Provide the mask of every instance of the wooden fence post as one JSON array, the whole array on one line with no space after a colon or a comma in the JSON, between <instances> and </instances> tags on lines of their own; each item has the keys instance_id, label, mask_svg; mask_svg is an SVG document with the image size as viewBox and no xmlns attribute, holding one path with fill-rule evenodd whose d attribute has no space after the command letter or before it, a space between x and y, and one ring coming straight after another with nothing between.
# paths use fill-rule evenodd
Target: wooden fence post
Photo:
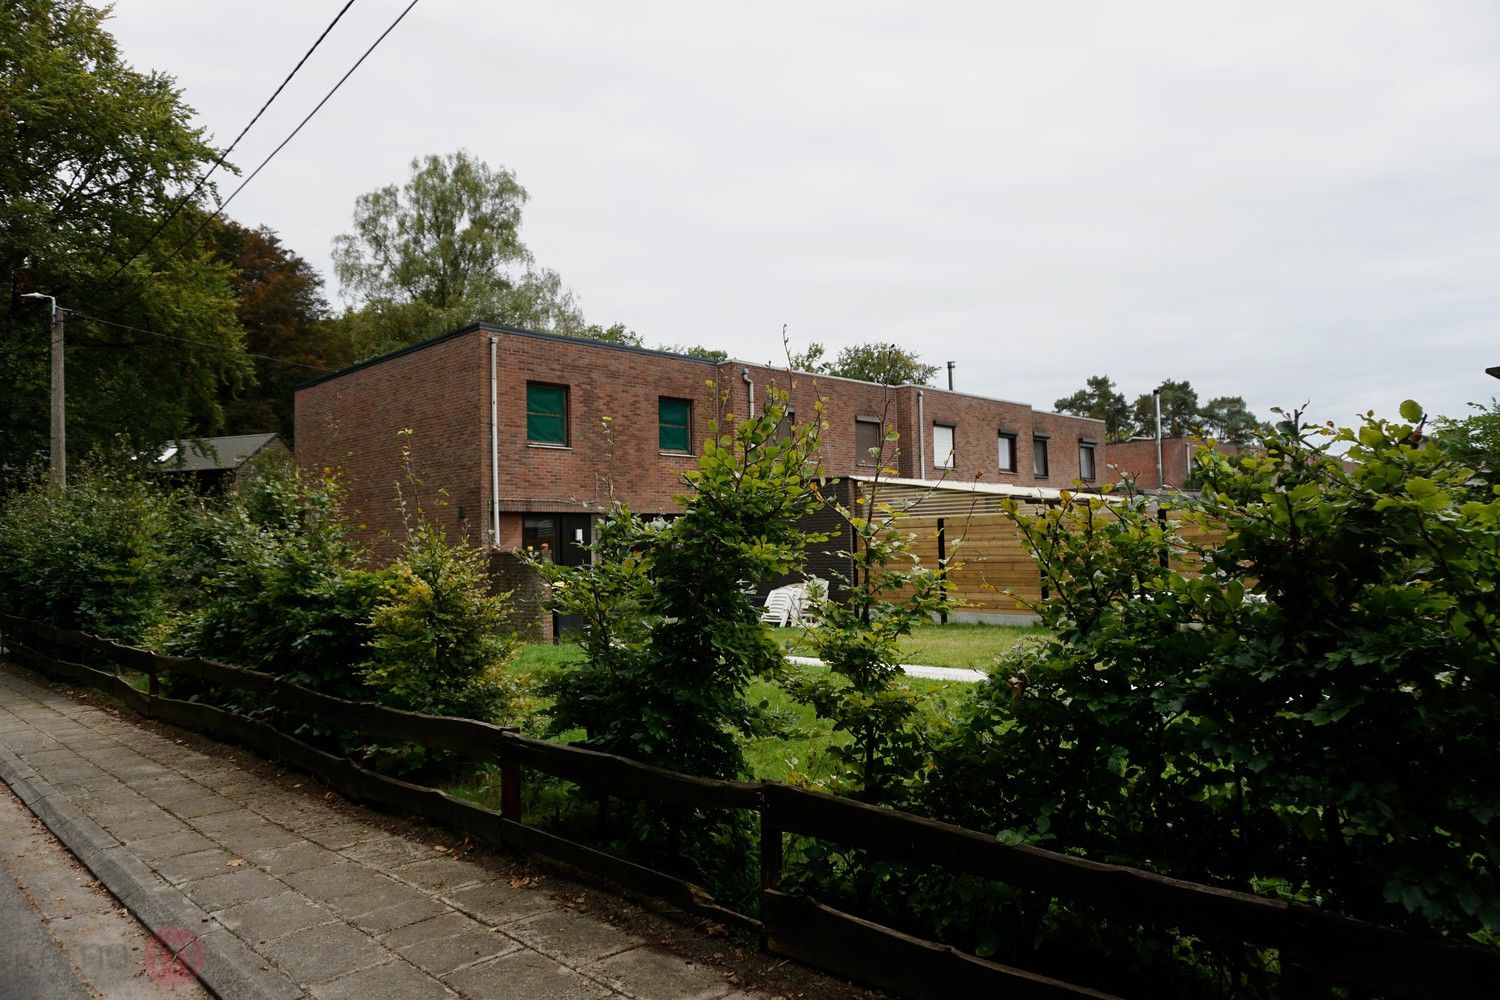
<instances>
[{"instance_id":1,"label":"wooden fence post","mask_svg":"<svg viewBox=\"0 0 1500 1000\"><path fill-rule=\"evenodd\" d=\"M767 893L776 890L780 884L784 863L784 834L774 815L771 804L763 799L760 808L760 841L759 845L762 933L761 948L767 947L771 929L764 902Z\"/></svg>"},{"instance_id":2,"label":"wooden fence post","mask_svg":"<svg viewBox=\"0 0 1500 1000\"><path fill-rule=\"evenodd\" d=\"M519 763L513 759L503 759L500 765L501 777L500 813L504 819L519 823L522 817L521 797L522 770ZM503 731L511 733L520 733L518 728L508 727Z\"/></svg>"}]
</instances>

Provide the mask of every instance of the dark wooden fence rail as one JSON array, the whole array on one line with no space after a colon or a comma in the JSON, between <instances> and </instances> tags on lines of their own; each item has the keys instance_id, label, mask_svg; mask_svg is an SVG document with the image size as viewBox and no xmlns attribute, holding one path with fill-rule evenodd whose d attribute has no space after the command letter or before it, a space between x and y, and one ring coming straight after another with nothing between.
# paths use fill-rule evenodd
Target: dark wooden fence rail
<instances>
[{"instance_id":1,"label":"dark wooden fence rail","mask_svg":"<svg viewBox=\"0 0 1500 1000\"><path fill-rule=\"evenodd\" d=\"M1290 903L1029 847L1000 844L991 836L932 820L772 782L719 781L688 776L587 749L551 744L475 720L431 716L331 697L255 671L206 660L166 656L77 632L0 615L0 639L13 657L51 675L105 691L143 715L234 740L315 775L346 797L416 814L494 844L547 855L691 912L759 933L770 951L911 996L1102 997L1099 992L986 960L910 936L779 889L786 834L804 835L919 864L932 864L1094 906L1115 915L1214 939L1238 940L1280 951L1284 996L1328 995L1317 984L1349 985L1393 997L1488 999L1500 995L1500 951L1462 943L1428 939ZM694 808L752 810L760 817L760 918L727 909L697 885L521 822L519 790L525 769L533 769L609 796L671 803ZM372 738L400 740L500 765L502 808L498 811L368 770L261 722L213 706L161 696L157 678L166 673L272 696L282 710ZM122 670L146 675L149 687L143 692L119 675Z\"/></svg>"}]
</instances>

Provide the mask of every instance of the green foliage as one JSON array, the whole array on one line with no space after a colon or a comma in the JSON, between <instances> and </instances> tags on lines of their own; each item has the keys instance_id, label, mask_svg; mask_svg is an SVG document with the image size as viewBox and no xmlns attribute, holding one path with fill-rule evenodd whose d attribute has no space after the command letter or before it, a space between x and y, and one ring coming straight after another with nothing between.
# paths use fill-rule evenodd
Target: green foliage
<instances>
[{"instance_id":1,"label":"green foliage","mask_svg":"<svg viewBox=\"0 0 1500 1000\"><path fill-rule=\"evenodd\" d=\"M830 670L826 673L799 676L788 683L794 694L851 739L829 749L843 769L833 776L831 786L871 802L903 805L898 790L919 768L927 753L926 735L919 723L920 695L904 682L898 656L900 641L939 609L950 586L945 576L931 568L921 567L910 553L910 539L900 526L901 514L879 500L873 489L861 513L834 502L833 507L854 532L855 552L840 554L853 564L853 579L837 581L845 592L843 600L824 599L816 604L817 625L807 630L808 642Z\"/></svg>"},{"instance_id":2,"label":"green foliage","mask_svg":"<svg viewBox=\"0 0 1500 1000\"><path fill-rule=\"evenodd\" d=\"M65 492L40 481L6 499L0 510L0 607L10 614L132 642L137 641L167 612L168 583L174 578L174 530L183 515L174 501L128 473L95 465L75 474Z\"/></svg>"},{"instance_id":3,"label":"green foliage","mask_svg":"<svg viewBox=\"0 0 1500 1000\"><path fill-rule=\"evenodd\" d=\"M1461 418L1438 417L1431 421L1431 433L1433 438L1444 451L1475 470L1482 484L1500 485L1500 399L1492 398L1488 404L1469 403L1473 413ZM1481 490L1480 500L1485 491Z\"/></svg>"},{"instance_id":4,"label":"green foliage","mask_svg":"<svg viewBox=\"0 0 1500 1000\"><path fill-rule=\"evenodd\" d=\"M1160 398L1162 434L1166 437L1180 437L1190 435L1201 423L1201 414L1197 392L1186 379L1181 381L1167 379L1160 384ZM1154 437L1156 432L1155 415L1155 402L1150 391L1137 397L1132 408L1134 433L1141 436Z\"/></svg>"},{"instance_id":5,"label":"green foliage","mask_svg":"<svg viewBox=\"0 0 1500 1000\"><path fill-rule=\"evenodd\" d=\"M754 713L744 694L752 677L777 672L782 662L780 649L764 628L749 593L757 583L796 569L808 537L797 524L817 501L814 456L819 429L816 424L796 423L789 434L776 434L786 414L785 402L773 393L765 414L736 421L704 442L697 468L684 476L691 492L679 498L684 513L672 521L644 525L621 510L605 521L596 564L575 569L553 568L559 610L584 616L585 665L562 672L553 682L556 729L585 728L589 747L704 776L739 777L744 771L743 755L734 733L750 731Z\"/></svg>"},{"instance_id":6,"label":"green foliage","mask_svg":"<svg viewBox=\"0 0 1500 1000\"><path fill-rule=\"evenodd\" d=\"M1107 441L1116 442L1128 439L1133 430L1130 424L1130 406L1123 394L1118 391L1112 379L1102 375L1088 377L1085 388L1069 396L1055 400L1054 407L1060 412L1093 418L1105 422Z\"/></svg>"},{"instance_id":7,"label":"green foliage","mask_svg":"<svg viewBox=\"0 0 1500 1000\"><path fill-rule=\"evenodd\" d=\"M48 319L46 304L22 301L16 296L33 290L56 296L67 316L69 351L69 446L76 457L126 434L140 449L193 432L212 432L220 423L219 395L252 377L240 338L228 270L193 246L173 256L204 217L192 204L147 245L151 233L214 158L173 80L160 73L140 73L127 64L103 25L109 12L75 0L21 0L0 7L0 92L5 95L0 121L0 281L7 303L0 311L0 475L15 481L47 445ZM80 314L90 314L178 339L162 339L86 322ZM141 247L147 249L121 273L119 267Z\"/></svg>"},{"instance_id":8,"label":"green foliage","mask_svg":"<svg viewBox=\"0 0 1500 1000\"><path fill-rule=\"evenodd\" d=\"M384 573L356 568L357 552L347 540L347 526L341 517L338 488L331 481L311 482L292 468L274 468L245 486L237 500L216 518L206 539L208 568L200 587L199 602L170 641L173 650L245 665L336 696L358 700L365 694L357 669L366 657L367 623L385 586Z\"/></svg>"},{"instance_id":9,"label":"green foliage","mask_svg":"<svg viewBox=\"0 0 1500 1000\"><path fill-rule=\"evenodd\" d=\"M423 523L410 532L401 556L385 574L384 589L370 616L369 657L361 671L364 682L383 704L418 712L496 721L507 705L509 694L505 668L516 652L516 638L507 632L505 597L490 594L481 552L464 542L449 544L440 528Z\"/></svg>"},{"instance_id":10,"label":"green foliage","mask_svg":"<svg viewBox=\"0 0 1500 1000\"><path fill-rule=\"evenodd\" d=\"M1209 448L1196 458L1205 489L1196 515L1227 534L1221 545L1194 552L1140 497L1072 497L1041 516L1013 518L1035 555L1053 596L1037 609L1054 635L1011 657L987 685L938 757L926 794L936 813L1012 841L1042 843L1198 879L1311 901L1371 919L1462 934L1500 930L1500 845L1492 835L1500 797L1488 777L1500 770L1500 605L1493 599L1500 570L1500 499L1475 500L1473 468L1412 435L1421 408L1408 404L1399 423L1368 418L1357 430L1303 427L1294 415L1268 434L1265 454L1230 457ZM1328 452L1346 446L1352 470Z\"/></svg>"},{"instance_id":11,"label":"green foliage","mask_svg":"<svg viewBox=\"0 0 1500 1000\"><path fill-rule=\"evenodd\" d=\"M209 227L216 257L231 268L231 283L238 301L237 318L244 331L246 349L254 354L254 386L247 386L225 404L224 425L230 433L277 431L290 442L293 432L293 388L323 370L334 370L354 360L344 328L329 322L328 307L322 293L323 278L304 258L285 247L275 233L266 227L252 229L227 220Z\"/></svg>"},{"instance_id":12,"label":"green foliage","mask_svg":"<svg viewBox=\"0 0 1500 1000\"><path fill-rule=\"evenodd\" d=\"M939 366L922 363L915 353L893 344L871 343L849 346L841 349L835 360L822 369L828 374L872 382L884 385L929 385Z\"/></svg>"},{"instance_id":13,"label":"green foliage","mask_svg":"<svg viewBox=\"0 0 1500 1000\"><path fill-rule=\"evenodd\" d=\"M334 240L334 267L345 296L359 303L334 325L359 356L377 355L480 321L639 346L641 338L622 324L586 324L577 302L555 271L538 267L519 234L527 193L509 169L489 166L463 150L443 156L430 155L412 160L410 177L402 186L390 185L357 198L353 231Z\"/></svg>"}]
</instances>

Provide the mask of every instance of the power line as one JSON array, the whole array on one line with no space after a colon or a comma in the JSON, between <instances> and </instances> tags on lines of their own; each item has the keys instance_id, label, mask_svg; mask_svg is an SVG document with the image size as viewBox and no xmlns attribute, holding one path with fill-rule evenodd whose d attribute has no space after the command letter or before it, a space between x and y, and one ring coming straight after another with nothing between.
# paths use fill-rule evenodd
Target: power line
<instances>
[{"instance_id":1,"label":"power line","mask_svg":"<svg viewBox=\"0 0 1500 1000\"><path fill-rule=\"evenodd\" d=\"M225 345L178 336L145 329L104 319L85 313L70 309L65 311L71 316L91 322L147 336L168 340L219 351L230 351ZM321 373L326 373L331 370L315 365L293 361L248 351L241 351L246 356L257 359L310 370Z\"/></svg>"},{"instance_id":2,"label":"power line","mask_svg":"<svg viewBox=\"0 0 1500 1000\"><path fill-rule=\"evenodd\" d=\"M337 92L348 79L420 1L412 0L402 11L298 125L218 206L189 237L170 252L165 259L170 260L195 241L200 233L220 215L228 205L312 119Z\"/></svg>"},{"instance_id":3,"label":"power line","mask_svg":"<svg viewBox=\"0 0 1500 1000\"><path fill-rule=\"evenodd\" d=\"M188 193L179 200L169 213L148 236L138 249L115 270L103 284L102 288L108 288L121 273L150 246L162 232L180 213L185 206L201 191L204 185L217 169L224 164L233 150L282 92L355 1L348 0L262 106Z\"/></svg>"}]
</instances>

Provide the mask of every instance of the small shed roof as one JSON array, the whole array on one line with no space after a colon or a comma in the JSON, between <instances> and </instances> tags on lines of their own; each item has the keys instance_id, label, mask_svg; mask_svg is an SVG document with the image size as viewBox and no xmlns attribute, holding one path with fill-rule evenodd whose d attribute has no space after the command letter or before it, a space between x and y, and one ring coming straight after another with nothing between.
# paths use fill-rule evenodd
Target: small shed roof
<instances>
[{"instance_id":1,"label":"small shed roof","mask_svg":"<svg viewBox=\"0 0 1500 1000\"><path fill-rule=\"evenodd\" d=\"M259 433L181 440L165 444L156 455L155 464L162 472L202 472L238 469L253 456L279 438L276 433Z\"/></svg>"}]
</instances>

